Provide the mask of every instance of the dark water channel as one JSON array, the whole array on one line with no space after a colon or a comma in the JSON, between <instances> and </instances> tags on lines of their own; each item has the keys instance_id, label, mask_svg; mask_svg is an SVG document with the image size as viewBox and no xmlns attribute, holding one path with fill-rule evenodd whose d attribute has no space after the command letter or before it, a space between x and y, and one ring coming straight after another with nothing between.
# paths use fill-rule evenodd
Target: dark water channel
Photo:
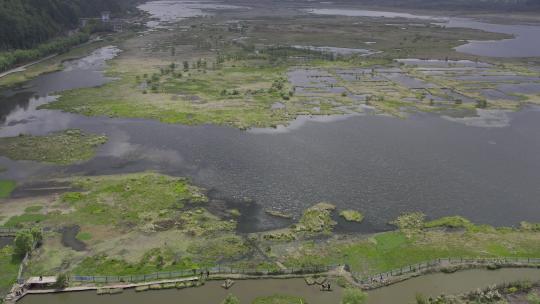
<instances>
[{"instance_id":1,"label":"dark water channel","mask_svg":"<svg viewBox=\"0 0 540 304\"><path fill-rule=\"evenodd\" d=\"M0 249L1 249L9 245L12 245L14 241L14 237L6 237L0 236Z\"/></svg>"}]
</instances>

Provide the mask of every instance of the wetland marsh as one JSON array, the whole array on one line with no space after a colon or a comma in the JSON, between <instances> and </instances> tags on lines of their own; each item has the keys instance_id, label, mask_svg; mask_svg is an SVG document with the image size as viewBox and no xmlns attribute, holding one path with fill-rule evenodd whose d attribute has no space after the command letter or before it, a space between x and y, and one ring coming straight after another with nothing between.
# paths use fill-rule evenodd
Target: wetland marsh
<instances>
[{"instance_id":1,"label":"wetland marsh","mask_svg":"<svg viewBox=\"0 0 540 304\"><path fill-rule=\"evenodd\" d=\"M13 74L2 80L8 86L0 94L0 226L23 228L45 227L43 245L36 250L24 272L26 276L67 272L80 275L128 275L166 271L198 269L223 264L261 269L348 264L355 272L368 275L435 258L452 256L511 257L540 257L538 223L540 219L540 63L536 36L540 25L501 24L493 27L492 20L450 17L440 14L331 9L308 2L288 3L271 11L265 3L168 1L149 1L138 8L146 12L144 23L148 28L107 35L77 59L30 67L24 76ZM388 223L409 212L425 212L427 221L411 231ZM36 301L94 301L94 293L26 297L21 303ZM2 281L11 282L19 261L10 259L12 247L2 243L0 262L12 271ZM340 290L308 301L338 301ZM224 299L226 292L216 287L214 298ZM19 82L41 71L50 71L26 82ZM461 215L458 229L447 223ZM193 300L206 293L191 289ZM309 294L304 283L299 295ZM117 297L134 298L131 292ZM243 301L252 301L255 295L249 295Z\"/></svg>"}]
</instances>

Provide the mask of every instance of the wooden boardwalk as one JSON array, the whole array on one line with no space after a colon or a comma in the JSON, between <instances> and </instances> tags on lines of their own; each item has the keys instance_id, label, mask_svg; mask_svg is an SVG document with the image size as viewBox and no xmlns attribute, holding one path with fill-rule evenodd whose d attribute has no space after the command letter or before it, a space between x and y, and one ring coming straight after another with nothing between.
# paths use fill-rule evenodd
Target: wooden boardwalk
<instances>
[{"instance_id":1,"label":"wooden boardwalk","mask_svg":"<svg viewBox=\"0 0 540 304\"><path fill-rule=\"evenodd\" d=\"M15 237L16 235L21 229L5 227L0 227L0 237Z\"/></svg>"},{"instance_id":2,"label":"wooden boardwalk","mask_svg":"<svg viewBox=\"0 0 540 304\"><path fill-rule=\"evenodd\" d=\"M31 294L46 294L55 293L72 292L83 291L96 290L105 288L110 289L126 289L135 288L141 286L148 286L156 284L160 284L175 283L184 282L197 281L201 278L198 276L193 276L184 278L163 280L153 281L137 283L129 283L117 284L102 286L93 285L83 286L69 287L62 289L44 289L34 290L24 289L22 285L16 286L12 289L12 293L7 296L5 303L8 304L14 304L25 296ZM17 294L17 290L21 292Z\"/></svg>"}]
</instances>

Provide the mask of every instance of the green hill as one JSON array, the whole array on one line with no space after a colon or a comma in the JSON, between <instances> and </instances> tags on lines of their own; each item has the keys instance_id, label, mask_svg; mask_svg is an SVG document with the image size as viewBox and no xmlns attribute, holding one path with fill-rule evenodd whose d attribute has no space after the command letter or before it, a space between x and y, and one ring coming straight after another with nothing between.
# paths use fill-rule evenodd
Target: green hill
<instances>
[{"instance_id":1,"label":"green hill","mask_svg":"<svg viewBox=\"0 0 540 304\"><path fill-rule=\"evenodd\" d=\"M31 48L52 38L58 35L76 27L81 17L99 16L100 12L106 10L118 14L126 12L136 0L0 0L0 44L0 51Z\"/></svg>"}]
</instances>

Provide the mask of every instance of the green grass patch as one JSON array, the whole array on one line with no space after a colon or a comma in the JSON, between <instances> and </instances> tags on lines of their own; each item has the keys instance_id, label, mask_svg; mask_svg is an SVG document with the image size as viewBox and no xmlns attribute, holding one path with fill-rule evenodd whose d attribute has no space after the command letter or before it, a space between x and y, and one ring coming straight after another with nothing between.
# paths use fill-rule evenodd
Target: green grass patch
<instances>
[{"instance_id":1,"label":"green grass patch","mask_svg":"<svg viewBox=\"0 0 540 304\"><path fill-rule=\"evenodd\" d=\"M431 221L425 223L425 228L435 228L439 227L454 228L463 228L471 230L475 229L475 225L468 220L460 216L448 216L450 217L445 217Z\"/></svg>"},{"instance_id":2,"label":"green grass patch","mask_svg":"<svg viewBox=\"0 0 540 304\"><path fill-rule=\"evenodd\" d=\"M39 205L33 205L35 206L30 206L26 208L25 209L25 213L36 213L42 210L43 208L43 206Z\"/></svg>"},{"instance_id":3,"label":"green grass patch","mask_svg":"<svg viewBox=\"0 0 540 304\"><path fill-rule=\"evenodd\" d=\"M47 219L47 216L43 214L26 213L21 215L11 217L5 224L6 227L23 227L27 225L31 225L39 223Z\"/></svg>"},{"instance_id":4,"label":"green grass patch","mask_svg":"<svg viewBox=\"0 0 540 304\"><path fill-rule=\"evenodd\" d=\"M92 234L87 232L80 232L76 235L76 239L80 240L81 241L87 241L92 239Z\"/></svg>"},{"instance_id":5,"label":"green grass patch","mask_svg":"<svg viewBox=\"0 0 540 304\"><path fill-rule=\"evenodd\" d=\"M61 195L61 201L68 204L76 210L66 215L58 215L58 221L70 222L75 224L116 225L136 225L156 221L164 221L179 214L181 209L187 204L199 204L207 200L203 193L197 188L190 185L186 179L178 178L152 173L135 174L89 178L78 178L73 182L73 186L84 190L86 192L71 192Z\"/></svg>"},{"instance_id":6,"label":"green grass patch","mask_svg":"<svg viewBox=\"0 0 540 304\"><path fill-rule=\"evenodd\" d=\"M68 130L61 132L57 132L44 136L21 135L16 137L0 138L0 155L7 157L14 160L27 160L66 165L75 163L91 159L95 154L96 148L107 141L107 137L90 134L86 134L79 130Z\"/></svg>"},{"instance_id":7,"label":"green grass patch","mask_svg":"<svg viewBox=\"0 0 540 304\"><path fill-rule=\"evenodd\" d=\"M367 239L359 238L355 240L343 241L333 241L326 243L305 242L298 247L293 249L293 253L284 259L284 263L292 267L322 265L337 263L350 265L354 271L366 275L384 272L417 263L440 258L457 257L535 257L540 256L540 233L532 231L513 229L498 229L488 226L476 226L472 225L470 229L463 231L425 230L408 229L377 234ZM454 223L455 220L444 219L428 226L435 227L444 223ZM413 222L416 228L417 218Z\"/></svg>"},{"instance_id":8,"label":"green grass patch","mask_svg":"<svg viewBox=\"0 0 540 304\"><path fill-rule=\"evenodd\" d=\"M6 198L10 196L12 192L16 187L16 182L11 180L0 180L0 198Z\"/></svg>"},{"instance_id":9,"label":"green grass patch","mask_svg":"<svg viewBox=\"0 0 540 304\"><path fill-rule=\"evenodd\" d=\"M93 256L85 258L72 272L79 275L134 275L149 274L157 272L188 270L197 269L202 266L192 261L187 257L177 257L173 251L162 248L155 248L147 251L137 263L130 263L121 259L107 256L103 254Z\"/></svg>"},{"instance_id":10,"label":"green grass patch","mask_svg":"<svg viewBox=\"0 0 540 304\"><path fill-rule=\"evenodd\" d=\"M9 291L12 286L16 281L20 264L22 260L14 254L14 250L12 246L6 246L0 250L0 299L4 297Z\"/></svg>"}]
</instances>

